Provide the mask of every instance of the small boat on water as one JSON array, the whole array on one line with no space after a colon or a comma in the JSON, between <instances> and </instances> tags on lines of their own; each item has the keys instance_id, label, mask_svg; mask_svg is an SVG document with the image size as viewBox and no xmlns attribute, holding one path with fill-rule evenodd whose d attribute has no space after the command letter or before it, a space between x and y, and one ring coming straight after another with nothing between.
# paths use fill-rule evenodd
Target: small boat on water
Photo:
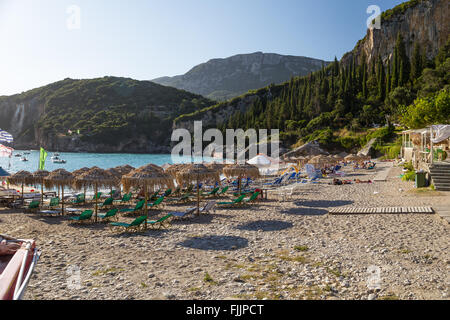
<instances>
[{"instance_id":1,"label":"small boat on water","mask_svg":"<svg viewBox=\"0 0 450 320\"><path fill-rule=\"evenodd\" d=\"M39 258L41 253L37 248L34 240L24 240L16 239L0 234L0 300L21 300L24 294L29 281Z\"/></svg>"},{"instance_id":2,"label":"small boat on water","mask_svg":"<svg viewBox=\"0 0 450 320\"><path fill-rule=\"evenodd\" d=\"M22 157L20 160L25 162L29 161L26 157Z\"/></svg>"},{"instance_id":3,"label":"small boat on water","mask_svg":"<svg viewBox=\"0 0 450 320\"><path fill-rule=\"evenodd\" d=\"M18 153L19 154L15 154L15 157L22 157L22 154Z\"/></svg>"},{"instance_id":4,"label":"small boat on water","mask_svg":"<svg viewBox=\"0 0 450 320\"><path fill-rule=\"evenodd\" d=\"M61 159L58 157L53 157L51 158L53 163L61 164L65 164L66 162L66 160Z\"/></svg>"}]
</instances>

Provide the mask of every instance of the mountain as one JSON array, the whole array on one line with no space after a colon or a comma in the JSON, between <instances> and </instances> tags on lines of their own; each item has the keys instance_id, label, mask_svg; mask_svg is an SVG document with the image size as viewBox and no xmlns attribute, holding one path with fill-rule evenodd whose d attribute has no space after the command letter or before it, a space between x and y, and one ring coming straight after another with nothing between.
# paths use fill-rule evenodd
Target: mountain
<instances>
[{"instance_id":1,"label":"mountain","mask_svg":"<svg viewBox=\"0 0 450 320\"><path fill-rule=\"evenodd\" d=\"M96 79L82 80L67 79L17 95L0 97L0 128L7 130L15 137L15 148L34 148L40 146L50 150L67 151L156 153L169 151L170 129L174 118L182 114L200 109L213 104L213 102L199 95L146 81L139 81L127 78L105 77Z\"/></svg>"},{"instance_id":2,"label":"mountain","mask_svg":"<svg viewBox=\"0 0 450 320\"><path fill-rule=\"evenodd\" d=\"M397 39L397 35L401 32L405 45L405 50L408 56L412 56L415 44L419 43L427 58L431 59L435 56L440 48L444 46L450 33L450 20L448 15L449 11L450 1L434 0L412 0L401 4L392 9L383 12L381 16L381 29L368 29L365 37L359 41L354 49L343 56L341 63L347 66L355 58L359 63L365 56L368 66L379 57L385 62L393 59L394 47Z\"/></svg>"},{"instance_id":3,"label":"mountain","mask_svg":"<svg viewBox=\"0 0 450 320\"><path fill-rule=\"evenodd\" d=\"M174 128L185 128L192 130L194 120L203 120L203 127L217 127L223 131L228 128L280 129L280 138L285 145L290 147L317 140L324 146L335 151L355 152L373 138L379 138L375 148L382 153L381 143L395 138L391 128L378 130L372 128L400 122L409 126L426 125L435 122L443 123L450 122L450 40L448 26L450 13L448 0L411 0L383 13L381 30L369 30L365 38L359 41L354 50L344 55L341 61L335 61L322 69L307 76L294 78L287 82L251 91L239 97L175 118Z\"/></svg>"},{"instance_id":4,"label":"mountain","mask_svg":"<svg viewBox=\"0 0 450 320\"><path fill-rule=\"evenodd\" d=\"M268 53L257 52L250 54L243 54L237 55L224 59L214 59L195 67L185 74L173 77L165 77L154 79L153 81L162 85L169 86L199 94L214 100L224 100L236 97L250 90L257 89L268 85L272 83L282 83L294 76L302 76L318 70L324 65L328 65L328 62L316 59L296 56L290 56Z\"/></svg>"}]
</instances>

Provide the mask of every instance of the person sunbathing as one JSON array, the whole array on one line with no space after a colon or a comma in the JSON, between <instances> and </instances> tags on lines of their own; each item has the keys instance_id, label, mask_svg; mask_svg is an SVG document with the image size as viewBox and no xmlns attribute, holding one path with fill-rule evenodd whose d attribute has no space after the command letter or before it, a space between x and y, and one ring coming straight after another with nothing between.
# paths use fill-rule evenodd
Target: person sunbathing
<instances>
[{"instance_id":1,"label":"person sunbathing","mask_svg":"<svg viewBox=\"0 0 450 320\"><path fill-rule=\"evenodd\" d=\"M21 247L20 244L14 243L7 243L7 241L6 240L2 240L0 243L0 256L9 255L11 255L15 253Z\"/></svg>"},{"instance_id":2,"label":"person sunbathing","mask_svg":"<svg viewBox=\"0 0 450 320\"><path fill-rule=\"evenodd\" d=\"M370 180L365 181L363 180L357 179L353 180L357 183L372 183L372 181Z\"/></svg>"}]
</instances>

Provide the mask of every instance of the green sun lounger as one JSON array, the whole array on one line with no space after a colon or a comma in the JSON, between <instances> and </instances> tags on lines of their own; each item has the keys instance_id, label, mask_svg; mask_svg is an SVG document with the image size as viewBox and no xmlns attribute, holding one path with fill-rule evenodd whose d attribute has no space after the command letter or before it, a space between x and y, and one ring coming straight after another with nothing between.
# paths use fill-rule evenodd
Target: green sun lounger
<instances>
[{"instance_id":1,"label":"green sun lounger","mask_svg":"<svg viewBox=\"0 0 450 320\"><path fill-rule=\"evenodd\" d=\"M118 222L109 223L108 226L112 229L113 227L117 227L122 229L125 231L139 231L140 226L144 223L147 218L147 216L141 216L137 218L131 223L129 225L128 223Z\"/></svg>"},{"instance_id":2,"label":"green sun lounger","mask_svg":"<svg viewBox=\"0 0 450 320\"><path fill-rule=\"evenodd\" d=\"M173 216L170 212L169 214L163 217L158 220L147 220L147 225L148 225L153 228L158 227L159 230L162 227L166 227L170 226L170 221Z\"/></svg>"},{"instance_id":3,"label":"green sun lounger","mask_svg":"<svg viewBox=\"0 0 450 320\"><path fill-rule=\"evenodd\" d=\"M149 197L149 200L152 200L157 199L158 193L159 195L160 190L157 191Z\"/></svg>"},{"instance_id":4,"label":"green sun lounger","mask_svg":"<svg viewBox=\"0 0 450 320\"><path fill-rule=\"evenodd\" d=\"M97 192L97 194L92 197L91 201L95 201L97 198L97 200L100 199L100 198L102 194L102 192Z\"/></svg>"},{"instance_id":5,"label":"green sun lounger","mask_svg":"<svg viewBox=\"0 0 450 320\"><path fill-rule=\"evenodd\" d=\"M76 199L72 201L72 204L80 204L85 202L85 197L84 193L82 194L80 194L76 195Z\"/></svg>"},{"instance_id":6,"label":"green sun lounger","mask_svg":"<svg viewBox=\"0 0 450 320\"><path fill-rule=\"evenodd\" d=\"M257 200L257 199L260 194L260 192L254 192L250 198L249 199L245 199L244 202L247 203L251 203Z\"/></svg>"},{"instance_id":7,"label":"green sun lounger","mask_svg":"<svg viewBox=\"0 0 450 320\"><path fill-rule=\"evenodd\" d=\"M121 213L134 213L142 210L145 204L145 200L141 200L136 204L135 208L125 208L120 210Z\"/></svg>"},{"instance_id":8,"label":"green sun lounger","mask_svg":"<svg viewBox=\"0 0 450 320\"><path fill-rule=\"evenodd\" d=\"M220 187L218 187L214 188L212 191L205 193L203 193L202 196L216 196L220 189Z\"/></svg>"},{"instance_id":9,"label":"green sun lounger","mask_svg":"<svg viewBox=\"0 0 450 320\"><path fill-rule=\"evenodd\" d=\"M71 221L82 222L88 221L92 219L92 216L94 211L92 210L86 210L79 215L81 216L75 217L70 218Z\"/></svg>"},{"instance_id":10,"label":"green sun lounger","mask_svg":"<svg viewBox=\"0 0 450 320\"><path fill-rule=\"evenodd\" d=\"M51 198L49 206L51 208L59 206L60 202L59 198L57 197L53 198Z\"/></svg>"},{"instance_id":11,"label":"green sun lounger","mask_svg":"<svg viewBox=\"0 0 450 320\"><path fill-rule=\"evenodd\" d=\"M217 205L230 206L241 204L242 204L242 202L246 196L247 195L241 195L240 197L236 199L231 202L221 202L217 203Z\"/></svg>"},{"instance_id":12,"label":"green sun lounger","mask_svg":"<svg viewBox=\"0 0 450 320\"><path fill-rule=\"evenodd\" d=\"M148 205L150 208L154 208L159 206L160 205L161 205L165 198L163 197L165 196L162 196L155 201L155 202Z\"/></svg>"},{"instance_id":13,"label":"green sun lounger","mask_svg":"<svg viewBox=\"0 0 450 320\"><path fill-rule=\"evenodd\" d=\"M114 202L126 203L130 201L132 197L132 193L131 192L127 194L126 194L121 198L123 199L118 200L114 200Z\"/></svg>"},{"instance_id":14,"label":"green sun lounger","mask_svg":"<svg viewBox=\"0 0 450 320\"><path fill-rule=\"evenodd\" d=\"M103 203L98 206L103 207L114 205L113 204L114 199L112 198L107 198Z\"/></svg>"},{"instance_id":15,"label":"green sun lounger","mask_svg":"<svg viewBox=\"0 0 450 320\"><path fill-rule=\"evenodd\" d=\"M118 219L117 213L120 211L116 208L116 209L112 209L107 212L106 214L98 215L98 217L102 219L104 221L108 220L112 218L115 218L117 221Z\"/></svg>"},{"instance_id":16,"label":"green sun lounger","mask_svg":"<svg viewBox=\"0 0 450 320\"><path fill-rule=\"evenodd\" d=\"M32 212L30 211L38 210L40 205L40 201L34 200L28 205L27 209L26 207L26 211Z\"/></svg>"},{"instance_id":17,"label":"green sun lounger","mask_svg":"<svg viewBox=\"0 0 450 320\"><path fill-rule=\"evenodd\" d=\"M168 189L168 191L167 189L163 195L165 197L167 197L171 195L172 193L172 189Z\"/></svg>"},{"instance_id":18,"label":"green sun lounger","mask_svg":"<svg viewBox=\"0 0 450 320\"><path fill-rule=\"evenodd\" d=\"M228 192L229 186L225 186L227 187L224 187L221 191L216 194L218 195L222 195L226 194L227 190Z\"/></svg>"}]
</instances>

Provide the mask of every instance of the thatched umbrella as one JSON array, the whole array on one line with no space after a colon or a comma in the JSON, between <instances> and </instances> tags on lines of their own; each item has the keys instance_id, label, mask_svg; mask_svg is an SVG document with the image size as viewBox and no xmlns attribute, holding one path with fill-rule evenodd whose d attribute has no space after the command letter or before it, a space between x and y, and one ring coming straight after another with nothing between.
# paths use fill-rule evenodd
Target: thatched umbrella
<instances>
[{"instance_id":1,"label":"thatched umbrella","mask_svg":"<svg viewBox=\"0 0 450 320\"><path fill-rule=\"evenodd\" d=\"M360 157L356 155L352 154L349 155L344 158L347 161L359 161L360 159Z\"/></svg>"},{"instance_id":2,"label":"thatched umbrella","mask_svg":"<svg viewBox=\"0 0 450 320\"><path fill-rule=\"evenodd\" d=\"M173 178L165 172L162 168L152 164L148 164L132 171L128 174L122 177L121 181L124 188L125 192L129 192L131 187L139 187L144 188L145 194L145 213L148 219L148 192L150 187L154 189L155 186L165 186L168 188L174 188ZM145 228L147 228L147 219L145 222Z\"/></svg>"},{"instance_id":3,"label":"thatched umbrella","mask_svg":"<svg viewBox=\"0 0 450 320\"><path fill-rule=\"evenodd\" d=\"M114 168L113 169L121 173L122 176L128 174L132 171L136 169L135 168L129 165L122 165Z\"/></svg>"},{"instance_id":4,"label":"thatched umbrella","mask_svg":"<svg viewBox=\"0 0 450 320\"><path fill-rule=\"evenodd\" d=\"M75 178L81 175L90 170L91 169L87 167L83 167L83 168L78 169L72 172L72 174L74 177ZM83 191L84 193L84 197L86 197L86 187L85 186Z\"/></svg>"},{"instance_id":5,"label":"thatched umbrella","mask_svg":"<svg viewBox=\"0 0 450 320\"><path fill-rule=\"evenodd\" d=\"M224 174L227 178L236 177L238 178L238 183L239 193L240 195L241 189L241 179L244 177L249 177L253 179L256 179L260 177L259 169L256 166L248 164L232 164L224 167L223 172Z\"/></svg>"},{"instance_id":6,"label":"thatched umbrella","mask_svg":"<svg viewBox=\"0 0 450 320\"><path fill-rule=\"evenodd\" d=\"M324 166L322 165L329 163L330 161L327 156L322 155L319 155L312 158L307 162L310 164L315 164L313 165Z\"/></svg>"},{"instance_id":7,"label":"thatched umbrella","mask_svg":"<svg viewBox=\"0 0 450 320\"><path fill-rule=\"evenodd\" d=\"M103 169L97 167L93 167L93 168L77 177L74 181L74 184L77 189L81 189L81 187L94 187L95 195L97 195L99 185L100 187L104 187L116 185L120 182L117 178L107 171ZM97 222L98 208L98 199L94 195L95 201L95 222Z\"/></svg>"},{"instance_id":8,"label":"thatched umbrella","mask_svg":"<svg viewBox=\"0 0 450 320\"><path fill-rule=\"evenodd\" d=\"M213 170L221 172L225 166L225 164L216 162L213 162L205 164L206 167Z\"/></svg>"},{"instance_id":9,"label":"thatched umbrella","mask_svg":"<svg viewBox=\"0 0 450 320\"><path fill-rule=\"evenodd\" d=\"M196 183L197 187L197 214L201 213L199 210L200 204L200 191L199 185L200 181L207 181L212 180L219 183L220 179L219 171L211 169L206 166L202 164L190 164L186 166L185 165L184 169L177 173L176 176L177 183L181 185L181 184L185 183L189 184Z\"/></svg>"},{"instance_id":10,"label":"thatched umbrella","mask_svg":"<svg viewBox=\"0 0 450 320\"><path fill-rule=\"evenodd\" d=\"M7 178L8 183L15 185L21 185L22 191L22 206L24 203L24 185L30 185L32 182L32 175L30 172L26 171L20 171Z\"/></svg>"},{"instance_id":11,"label":"thatched umbrella","mask_svg":"<svg viewBox=\"0 0 450 320\"><path fill-rule=\"evenodd\" d=\"M73 182L74 177L72 173L69 172L64 169L59 169L52 171L48 176L44 178L44 184L46 188L52 188L57 187L57 188L61 187L62 193L61 199L62 213L64 216L64 187L69 186L71 187Z\"/></svg>"},{"instance_id":12,"label":"thatched umbrella","mask_svg":"<svg viewBox=\"0 0 450 320\"><path fill-rule=\"evenodd\" d=\"M43 170L38 170L32 174L32 182L35 184L39 184L41 187L41 207L43 204L43 199L44 193L43 195L44 185L44 180L50 173L49 171Z\"/></svg>"},{"instance_id":13,"label":"thatched umbrella","mask_svg":"<svg viewBox=\"0 0 450 320\"><path fill-rule=\"evenodd\" d=\"M176 174L181 171L189 165L190 164L173 164L169 166L163 171L168 174L174 178L176 178Z\"/></svg>"}]
</instances>

